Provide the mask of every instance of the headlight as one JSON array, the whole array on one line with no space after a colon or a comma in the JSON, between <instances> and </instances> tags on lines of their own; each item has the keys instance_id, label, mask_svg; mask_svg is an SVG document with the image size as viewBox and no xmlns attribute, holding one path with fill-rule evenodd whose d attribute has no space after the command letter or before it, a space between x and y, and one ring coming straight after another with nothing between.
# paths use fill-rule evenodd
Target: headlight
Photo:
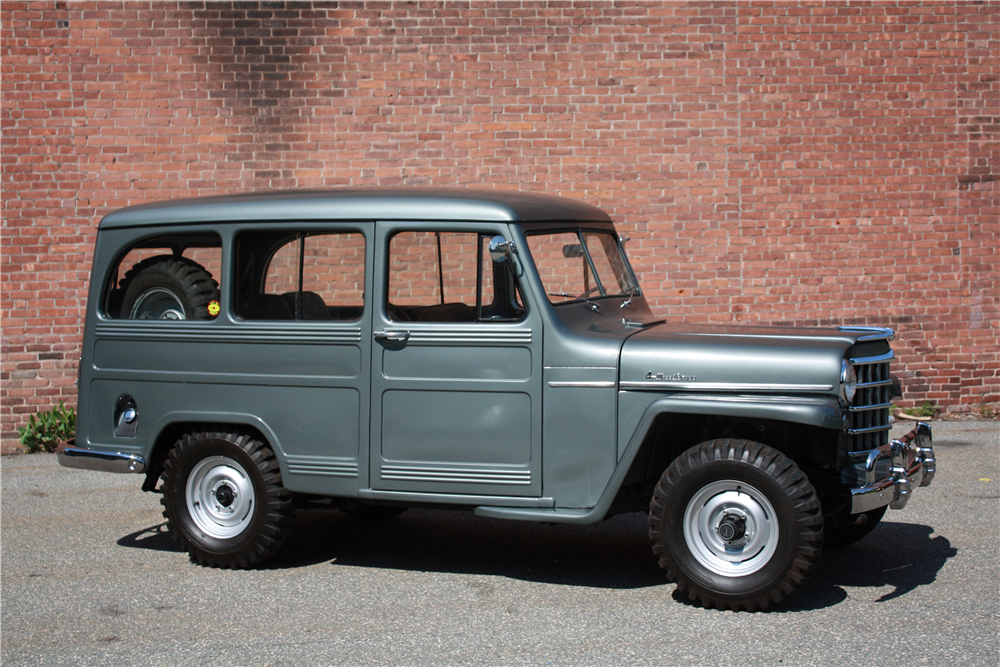
<instances>
[{"instance_id":1,"label":"headlight","mask_svg":"<svg viewBox=\"0 0 1000 667\"><path fill-rule=\"evenodd\" d=\"M848 404L852 403L856 393L857 387L857 377L854 368L845 358L842 362L840 395Z\"/></svg>"}]
</instances>

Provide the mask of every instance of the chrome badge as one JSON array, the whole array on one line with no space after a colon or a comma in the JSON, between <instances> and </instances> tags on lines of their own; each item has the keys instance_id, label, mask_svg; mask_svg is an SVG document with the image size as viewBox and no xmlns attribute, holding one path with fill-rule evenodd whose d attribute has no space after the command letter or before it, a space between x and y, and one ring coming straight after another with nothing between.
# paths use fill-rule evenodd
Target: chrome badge
<instances>
[{"instance_id":1,"label":"chrome badge","mask_svg":"<svg viewBox=\"0 0 1000 667\"><path fill-rule=\"evenodd\" d=\"M692 382L696 380L696 376L690 376L679 373L675 373L670 375L666 375L662 373L654 373L650 371L646 374L645 379L655 381L686 382Z\"/></svg>"}]
</instances>

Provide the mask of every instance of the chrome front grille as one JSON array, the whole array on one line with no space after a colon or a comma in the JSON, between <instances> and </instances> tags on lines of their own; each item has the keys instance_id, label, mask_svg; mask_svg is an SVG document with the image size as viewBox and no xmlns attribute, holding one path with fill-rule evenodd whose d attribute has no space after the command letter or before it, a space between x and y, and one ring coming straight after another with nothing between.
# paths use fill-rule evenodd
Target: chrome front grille
<instances>
[{"instance_id":1,"label":"chrome front grille","mask_svg":"<svg viewBox=\"0 0 1000 667\"><path fill-rule=\"evenodd\" d=\"M850 358L849 362L853 365L857 378L857 390L852 404L848 409L849 426L847 432L850 439L849 450L854 451L870 450L888 443L888 433L891 427L889 417L892 406L890 395L892 382L889 370L890 361L895 357L891 351L885 354L873 357Z\"/></svg>"}]
</instances>

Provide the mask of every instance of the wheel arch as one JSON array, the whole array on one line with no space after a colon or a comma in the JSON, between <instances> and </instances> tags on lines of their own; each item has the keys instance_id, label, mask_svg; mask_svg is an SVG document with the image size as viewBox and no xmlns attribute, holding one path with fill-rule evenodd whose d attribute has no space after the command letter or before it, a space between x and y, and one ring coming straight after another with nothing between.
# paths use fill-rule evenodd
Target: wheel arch
<instances>
[{"instance_id":1,"label":"wheel arch","mask_svg":"<svg viewBox=\"0 0 1000 667\"><path fill-rule=\"evenodd\" d=\"M646 509L656 482L673 460L695 445L718 438L746 439L762 443L780 452L807 470L818 470L826 466L835 466L838 440L843 424L843 414L835 398L804 397L699 395L658 397L647 406L624 450L619 466L626 468L607 515Z\"/></svg>"},{"instance_id":2,"label":"wheel arch","mask_svg":"<svg viewBox=\"0 0 1000 667\"><path fill-rule=\"evenodd\" d=\"M283 478L287 473L287 463L276 434L261 418L249 414L237 413L172 412L164 415L152 429L155 434L147 462L146 477L141 490L149 492L154 490L163 471L163 465L171 448L183 434L195 431L237 429L262 442L274 452Z\"/></svg>"}]
</instances>

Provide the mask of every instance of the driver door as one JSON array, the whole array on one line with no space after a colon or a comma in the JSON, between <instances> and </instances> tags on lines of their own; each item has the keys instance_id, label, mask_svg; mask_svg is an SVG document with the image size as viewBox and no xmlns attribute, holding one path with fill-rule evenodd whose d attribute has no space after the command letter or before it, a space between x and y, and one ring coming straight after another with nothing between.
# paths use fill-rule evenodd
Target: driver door
<instances>
[{"instance_id":1,"label":"driver door","mask_svg":"<svg viewBox=\"0 0 1000 667\"><path fill-rule=\"evenodd\" d=\"M504 226L379 222L376 227L376 265L388 268L378 293L373 325L371 486L372 490L454 495L454 502L480 502L491 496L539 497L541 493L541 396L542 392L541 321L538 310L525 303L518 288L521 265L514 255L504 265L492 262L487 247L492 236L510 233Z\"/></svg>"}]
</instances>

